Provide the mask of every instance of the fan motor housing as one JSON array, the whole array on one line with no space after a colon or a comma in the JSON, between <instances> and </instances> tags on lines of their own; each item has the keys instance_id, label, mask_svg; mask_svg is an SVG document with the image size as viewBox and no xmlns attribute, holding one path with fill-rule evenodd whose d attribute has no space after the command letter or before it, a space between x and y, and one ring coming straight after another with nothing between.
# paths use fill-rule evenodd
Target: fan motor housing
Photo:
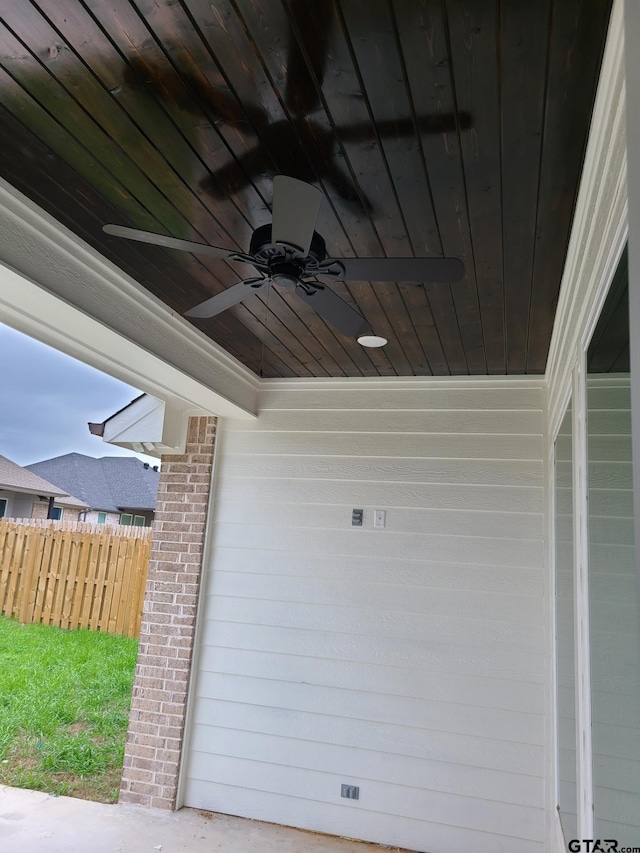
<instances>
[{"instance_id":1,"label":"fan motor housing","mask_svg":"<svg viewBox=\"0 0 640 853\"><path fill-rule=\"evenodd\" d=\"M278 256L284 258L286 250L283 246L272 242L272 227L270 223L256 229L251 238L249 253L257 259L268 263L272 259ZM327 256L326 244L321 235L314 231L308 254L305 258L301 258L303 269L305 265L304 261L307 257L318 263L324 260Z\"/></svg>"}]
</instances>

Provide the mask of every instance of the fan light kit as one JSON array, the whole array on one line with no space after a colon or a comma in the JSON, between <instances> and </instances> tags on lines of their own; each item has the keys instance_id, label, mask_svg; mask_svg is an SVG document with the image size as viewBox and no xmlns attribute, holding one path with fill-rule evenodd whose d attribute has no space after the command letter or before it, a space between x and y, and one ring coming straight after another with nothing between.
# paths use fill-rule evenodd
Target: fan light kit
<instances>
[{"instance_id":1,"label":"fan light kit","mask_svg":"<svg viewBox=\"0 0 640 853\"><path fill-rule=\"evenodd\" d=\"M323 281L398 282L455 282L464 276L464 266L458 258L328 258L325 241L315 230L322 194L314 186L290 177L278 175L273 182L272 224L260 226L253 232L248 254L117 225L105 225L102 230L111 235L254 266L260 275L239 282L187 311L185 317L208 319L237 304L255 291L275 285L294 289L295 294L344 335L356 338L361 345L368 347L382 347L388 342L383 338L372 334L372 326L358 312Z\"/></svg>"},{"instance_id":2,"label":"fan light kit","mask_svg":"<svg viewBox=\"0 0 640 853\"><path fill-rule=\"evenodd\" d=\"M372 335L362 335L357 338L357 342L362 346L370 348L377 348L385 346L388 342L388 340L382 336Z\"/></svg>"}]
</instances>

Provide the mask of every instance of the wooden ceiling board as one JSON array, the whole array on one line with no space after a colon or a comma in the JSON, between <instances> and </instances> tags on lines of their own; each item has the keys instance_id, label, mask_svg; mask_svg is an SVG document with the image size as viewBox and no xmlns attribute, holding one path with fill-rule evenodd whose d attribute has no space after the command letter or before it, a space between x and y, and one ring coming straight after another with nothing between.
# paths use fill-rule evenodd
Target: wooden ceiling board
<instances>
[{"instance_id":1,"label":"wooden ceiling board","mask_svg":"<svg viewBox=\"0 0 640 853\"><path fill-rule=\"evenodd\" d=\"M462 259L468 268L466 278L454 286L443 284L427 284L424 288L446 363L433 373L465 374L470 372L469 363L478 362L479 371L484 373L479 314L474 269L467 264L472 255L461 154L460 135L453 127L440 134L420 133L419 140L430 189L430 198L437 221L441 253ZM402 0L397 18L411 98L416 115L445 118L456 114L457 110L452 84L448 39L443 3L423 0L416 4L409 0ZM424 256L428 252L416 250L417 256Z\"/></svg>"},{"instance_id":2,"label":"wooden ceiling board","mask_svg":"<svg viewBox=\"0 0 640 853\"><path fill-rule=\"evenodd\" d=\"M324 195L316 227L333 257L460 257L467 272L459 283L334 282L331 287L389 341L383 349L367 350L335 329L290 290L272 286L212 319L193 322L255 372L267 376L358 376L541 373L544 369L610 9L610 0L538 0L369 0L85 0L0 0L0 139L4 143L0 173L180 314L254 272L252 267L109 237L100 228L108 221L246 252L254 228L269 223L273 176L284 173L315 184Z\"/></svg>"},{"instance_id":3,"label":"wooden ceiling board","mask_svg":"<svg viewBox=\"0 0 640 853\"><path fill-rule=\"evenodd\" d=\"M546 88L546 65L548 53L551 4L550 0L540 0L534 3L504 2L500 6L502 40L500 56L501 76L501 156L503 217L502 221L506 368L508 374L523 374L526 369L526 364L534 255L539 174L530 164L540 162Z\"/></svg>"},{"instance_id":4,"label":"wooden ceiling board","mask_svg":"<svg viewBox=\"0 0 640 853\"><path fill-rule=\"evenodd\" d=\"M443 254L422 151L416 139L421 117L415 111L407 81L405 62L399 39L397 13L387 4L374 4L363 13L362 3L348 1L341 6L344 25L349 34L354 59L360 72L361 87L370 94L366 103L372 130L371 136L378 144L370 150L381 156L382 166L377 175L363 162L358 168L358 174L369 179L359 181L370 206L378 244L364 250L374 255L385 254L390 256ZM376 317L375 328L387 338L394 330L412 371L418 375L427 375L436 372L427 355L428 338L417 333L417 324L424 323L432 327L432 318L420 310L425 300L417 287L380 283L374 288L387 321ZM355 151L351 160L359 164Z\"/></svg>"},{"instance_id":5,"label":"wooden ceiling board","mask_svg":"<svg viewBox=\"0 0 640 853\"><path fill-rule=\"evenodd\" d=\"M473 4L447 0L447 13L450 49L457 108L473 115L473 129L461 135L461 150L470 245L467 251L468 281L475 281L477 308L479 315L473 360L467 355L471 373L505 374L505 351L502 224L502 195L500 161L500 29L499 6L491 0L481 0ZM474 304L471 293L467 299L469 307Z\"/></svg>"}]
</instances>

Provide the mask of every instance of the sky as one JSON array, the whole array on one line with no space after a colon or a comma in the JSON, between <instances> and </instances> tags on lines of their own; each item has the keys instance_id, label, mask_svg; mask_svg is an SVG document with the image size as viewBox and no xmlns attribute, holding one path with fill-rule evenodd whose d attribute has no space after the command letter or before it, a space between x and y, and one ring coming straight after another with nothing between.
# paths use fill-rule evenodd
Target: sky
<instances>
[{"instance_id":1,"label":"sky","mask_svg":"<svg viewBox=\"0 0 640 853\"><path fill-rule=\"evenodd\" d=\"M22 334L0 323L0 454L22 466L72 452L98 457L110 455L134 456L157 465L159 460L110 445L89 433L87 422L102 422L140 394L138 390Z\"/></svg>"}]
</instances>

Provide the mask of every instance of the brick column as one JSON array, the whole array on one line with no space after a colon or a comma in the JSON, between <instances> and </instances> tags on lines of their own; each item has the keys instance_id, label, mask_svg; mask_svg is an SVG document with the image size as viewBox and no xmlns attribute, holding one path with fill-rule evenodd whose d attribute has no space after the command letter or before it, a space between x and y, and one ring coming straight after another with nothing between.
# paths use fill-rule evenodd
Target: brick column
<instances>
[{"instance_id":1,"label":"brick column","mask_svg":"<svg viewBox=\"0 0 640 853\"><path fill-rule=\"evenodd\" d=\"M192 417L189 422L185 455L163 456L154 524L152 548L147 582L120 795L120 802L167 809L175 809L194 639L196 612L202 571L203 549L211 482L216 423L215 417Z\"/></svg>"}]
</instances>

